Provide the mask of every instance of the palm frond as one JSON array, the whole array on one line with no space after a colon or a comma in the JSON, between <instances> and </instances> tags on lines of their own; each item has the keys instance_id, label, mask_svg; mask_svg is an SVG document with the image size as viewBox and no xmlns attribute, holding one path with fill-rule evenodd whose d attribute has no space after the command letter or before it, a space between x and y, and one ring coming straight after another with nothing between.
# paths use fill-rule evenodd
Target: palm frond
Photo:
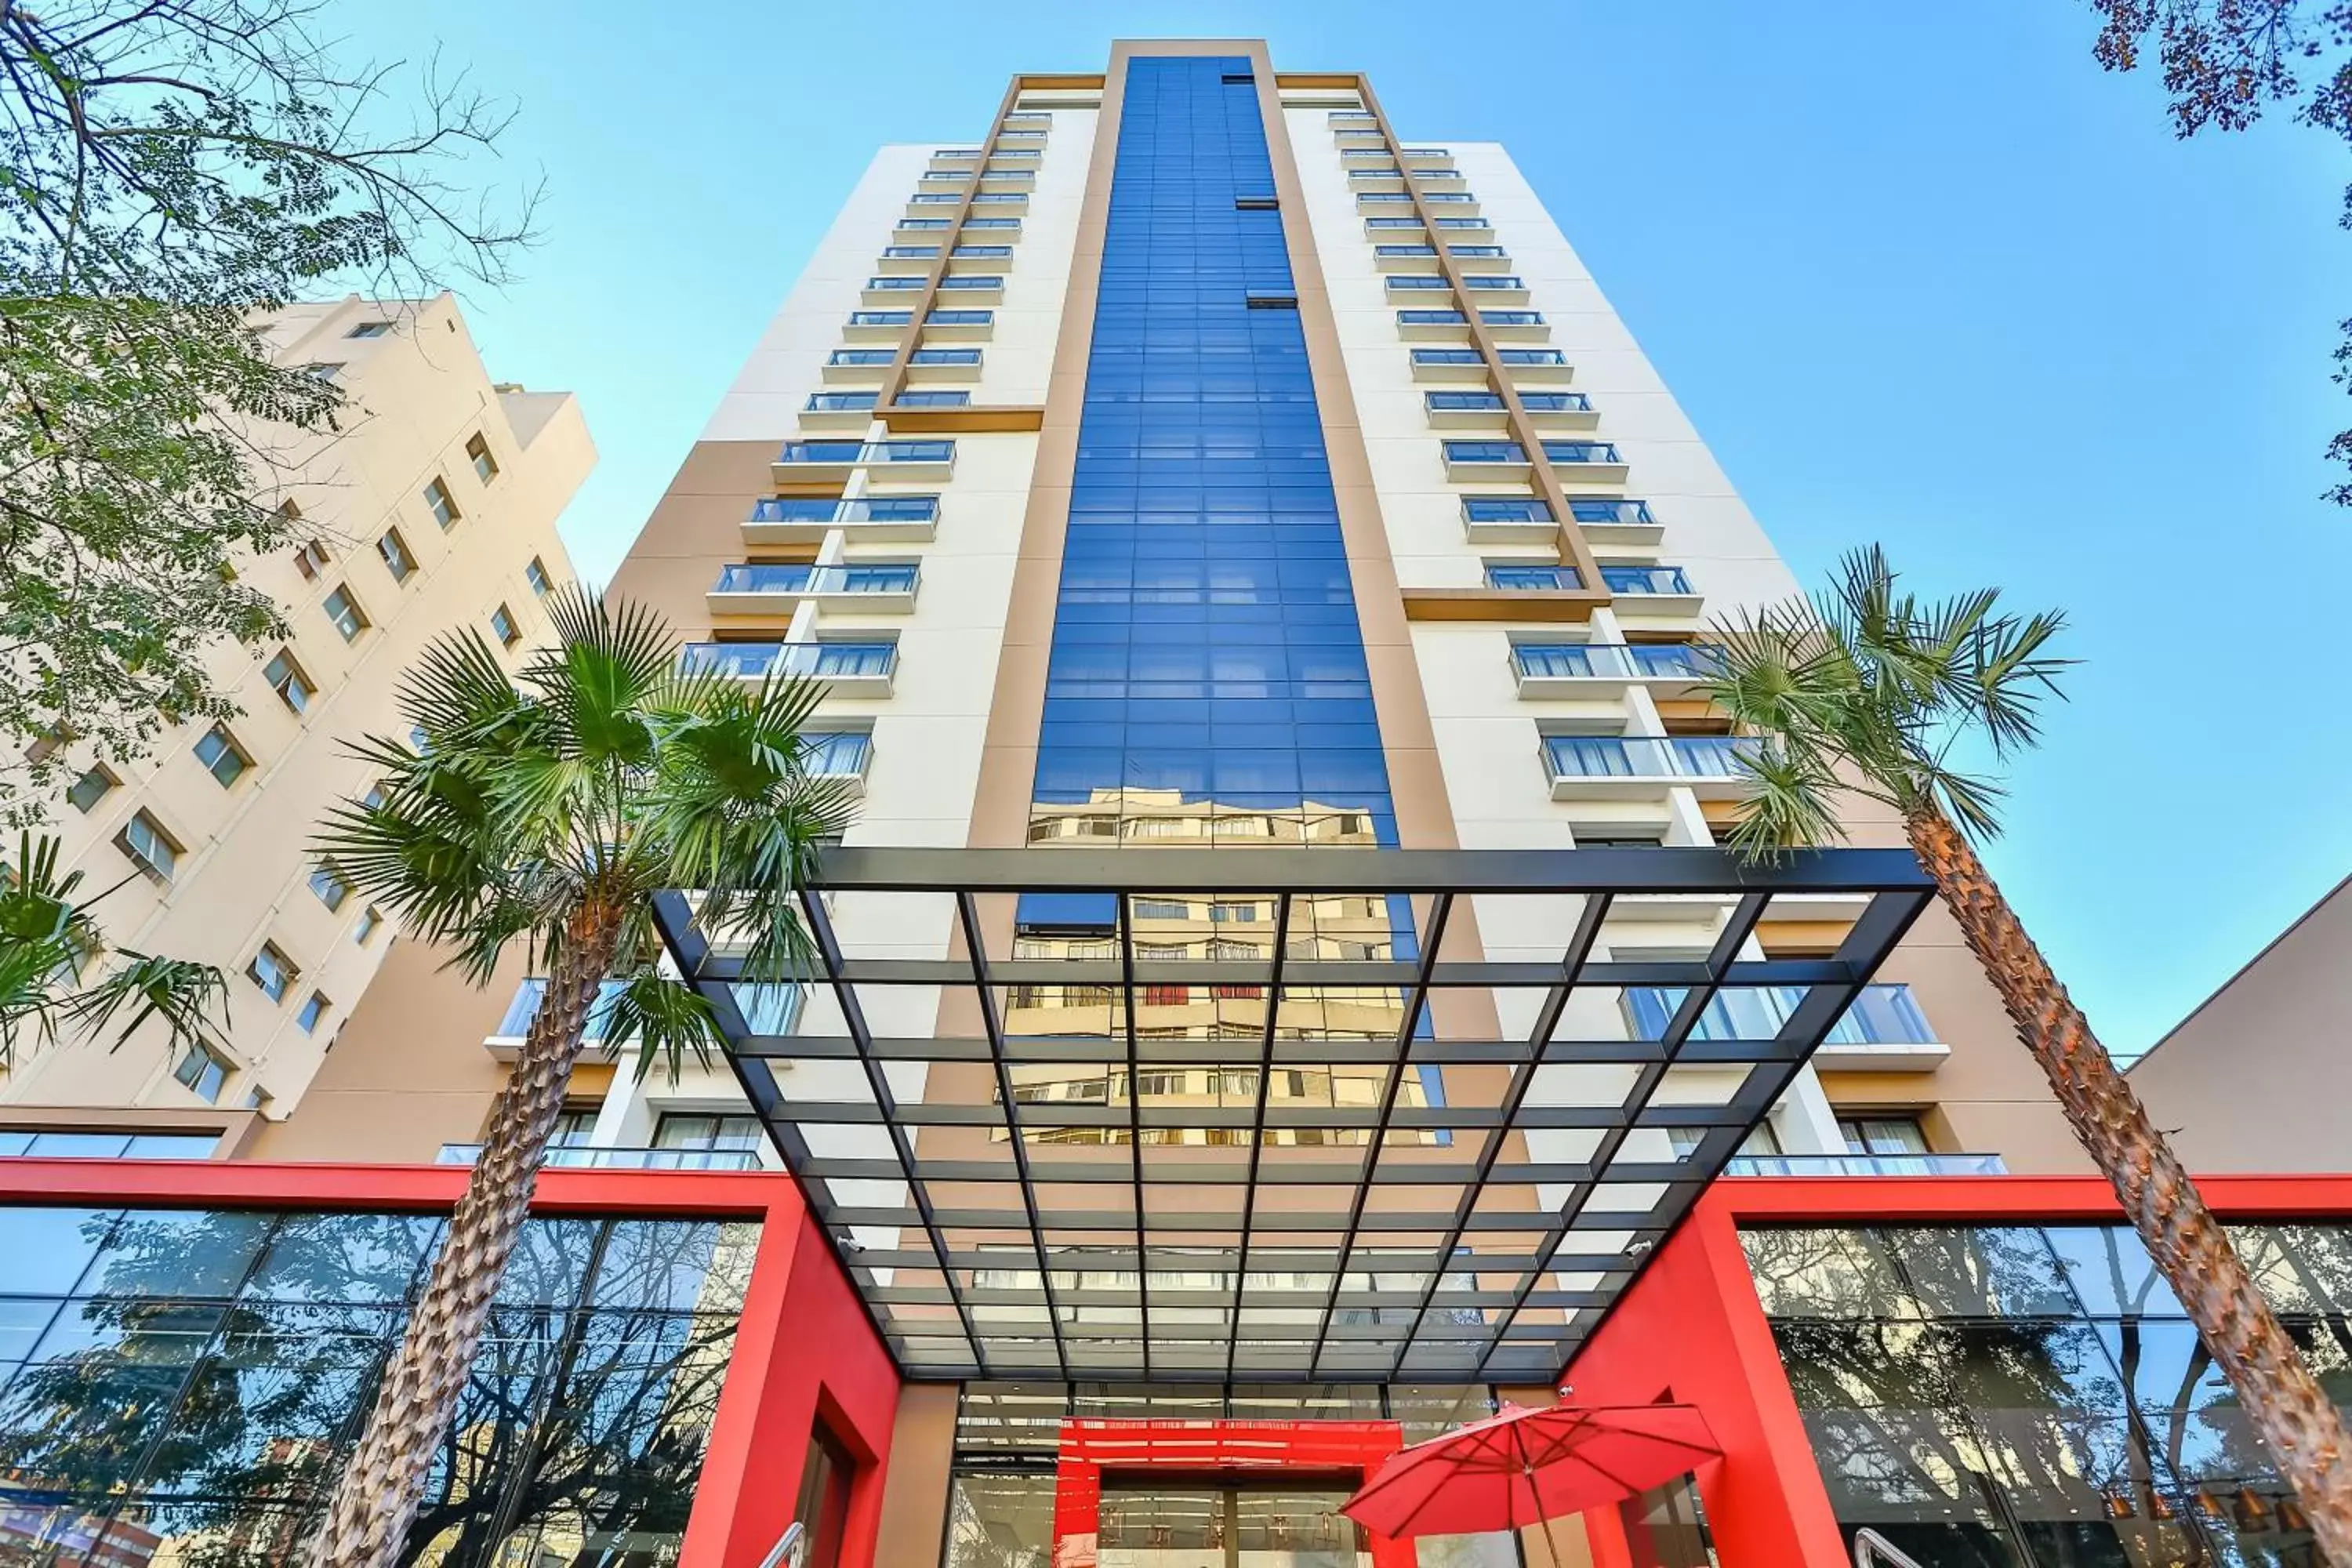
<instances>
[{"instance_id":1,"label":"palm frond","mask_svg":"<svg viewBox=\"0 0 2352 1568\"><path fill-rule=\"evenodd\" d=\"M558 632L558 642L533 658L522 676L563 736L557 748L596 766L642 767L651 762L656 740L646 721L649 700L675 677L679 643L666 623L647 606L631 601L612 605L583 588L572 587L551 596L550 614Z\"/></svg>"},{"instance_id":2,"label":"palm frond","mask_svg":"<svg viewBox=\"0 0 2352 1568\"><path fill-rule=\"evenodd\" d=\"M230 1001L226 978L214 965L122 950L120 963L92 984L65 1000L64 1013L75 1025L94 1034L104 1034L125 1012L129 1013L112 1042L117 1047L150 1021L161 1019L175 1044L225 1044Z\"/></svg>"},{"instance_id":3,"label":"palm frond","mask_svg":"<svg viewBox=\"0 0 2352 1568\"><path fill-rule=\"evenodd\" d=\"M727 1041L710 1003L691 988L647 963L625 975L604 1006L604 1041L616 1057L635 1050L636 1075L644 1079L657 1060L664 1064L673 1083L680 1076L686 1057L690 1053L700 1066L709 1067Z\"/></svg>"},{"instance_id":4,"label":"palm frond","mask_svg":"<svg viewBox=\"0 0 2352 1568\"><path fill-rule=\"evenodd\" d=\"M1757 739L1736 749L1752 784L1730 830L1717 837L1748 864L1775 860L1792 849L1842 842L1847 833L1833 806L1840 784L1831 760L1809 744L1781 736Z\"/></svg>"}]
</instances>

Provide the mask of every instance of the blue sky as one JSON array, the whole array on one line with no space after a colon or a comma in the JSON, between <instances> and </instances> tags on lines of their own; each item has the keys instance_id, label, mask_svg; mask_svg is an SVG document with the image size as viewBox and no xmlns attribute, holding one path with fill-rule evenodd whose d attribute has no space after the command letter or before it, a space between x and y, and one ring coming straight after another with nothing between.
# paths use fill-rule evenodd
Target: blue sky
<instances>
[{"instance_id":1,"label":"blue sky","mask_svg":"<svg viewBox=\"0 0 2352 1568\"><path fill-rule=\"evenodd\" d=\"M898 5L871 8L694 0L652 11L607 0L419 0L350 5L331 18L356 49L398 58L427 37L521 110L507 144L509 178L545 173L544 240L514 289L466 300L495 375L580 393L604 459L563 526L583 571L608 574L876 144L975 137L1014 69L1099 68L1111 36L1266 36L1283 68L1365 68L1410 136L1506 142L1801 577L1814 578L1846 547L1879 540L1922 589L1999 584L2022 605L2065 606L2078 669L2043 748L2015 769L2011 827L1989 860L2112 1048L2143 1049L2352 867L2347 726L2314 718L2351 603L2352 513L2326 506L2322 447L2352 406L2326 379L2336 320L2352 312L2352 237L2334 226L2352 163L2338 142L2283 122L2241 137L2172 141L2154 79L2105 77L2089 58L2093 13L2066 0L1994 0L1952 7L1585 0L1520 7L1484 57L1449 48L1425 4Z\"/></svg>"}]
</instances>

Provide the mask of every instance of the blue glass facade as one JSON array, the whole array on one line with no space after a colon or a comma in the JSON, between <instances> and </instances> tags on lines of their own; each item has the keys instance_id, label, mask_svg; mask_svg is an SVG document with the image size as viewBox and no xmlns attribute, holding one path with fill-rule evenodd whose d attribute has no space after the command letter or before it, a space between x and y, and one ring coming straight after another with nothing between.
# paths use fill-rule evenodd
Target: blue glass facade
<instances>
[{"instance_id":1,"label":"blue glass facade","mask_svg":"<svg viewBox=\"0 0 2352 1568\"><path fill-rule=\"evenodd\" d=\"M1279 211L1236 205L1274 195L1265 125L1246 58L1140 58L1129 63L1034 792L1041 824L1061 805L1123 801L1131 839L1136 791L1175 792L1191 806L1254 818L1253 839L1266 842L1268 812L1286 819L1277 839L1395 844L1396 831L1366 663Z\"/></svg>"}]
</instances>

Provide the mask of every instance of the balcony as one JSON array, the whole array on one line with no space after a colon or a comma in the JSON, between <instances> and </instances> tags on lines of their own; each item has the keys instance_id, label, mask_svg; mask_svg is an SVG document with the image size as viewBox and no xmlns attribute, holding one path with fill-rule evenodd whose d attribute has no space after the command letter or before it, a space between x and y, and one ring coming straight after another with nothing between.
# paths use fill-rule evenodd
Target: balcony
<instances>
[{"instance_id":1,"label":"balcony","mask_svg":"<svg viewBox=\"0 0 2352 1568\"><path fill-rule=\"evenodd\" d=\"M1552 782L1553 799L1649 798L1669 784L1688 786L1702 799L1736 800L1748 793L1748 774L1736 753L1742 742L1734 737L1712 735L1658 737L1549 734L1541 737L1543 757Z\"/></svg>"},{"instance_id":2,"label":"balcony","mask_svg":"<svg viewBox=\"0 0 2352 1568\"><path fill-rule=\"evenodd\" d=\"M1376 241L1393 237L1401 234L1424 232L1424 225L1417 214L1379 213L1363 218L1363 224L1368 237Z\"/></svg>"},{"instance_id":3,"label":"balcony","mask_svg":"<svg viewBox=\"0 0 2352 1568\"><path fill-rule=\"evenodd\" d=\"M1382 161L1370 161L1367 166L1349 167L1347 175L1349 190L1360 195L1368 194L1403 194L1402 172L1392 163Z\"/></svg>"},{"instance_id":4,"label":"balcony","mask_svg":"<svg viewBox=\"0 0 2352 1568\"><path fill-rule=\"evenodd\" d=\"M1822 1037L1821 1050L1839 1058L1839 1067L1883 1070L1891 1067L1927 1070L1948 1055L1904 984L1874 984L1864 986L1859 996ZM1778 1037L1806 997L1808 989L1799 986L1728 986L1719 989L1693 1023L1687 1037L1695 1041L1765 1041ZM1689 993L1677 988L1627 986L1620 1001L1633 1039L1662 1040Z\"/></svg>"},{"instance_id":5,"label":"balcony","mask_svg":"<svg viewBox=\"0 0 2352 1568\"><path fill-rule=\"evenodd\" d=\"M1472 543L1551 544L1559 538L1559 524L1547 501L1535 496L1482 495L1464 497L1462 509L1466 538Z\"/></svg>"},{"instance_id":6,"label":"balcony","mask_svg":"<svg viewBox=\"0 0 2352 1568\"><path fill-rule=\"evenodd\" d=\"M1480 309L1479 321L1497 342L1511 341L1538 341L1549 336L1549 328L1541 312L1530 310L1507 309Z\"/></svg>"},{"instance_id":7,"label":"balcony","mask_svg":"<svg viewBox=\"0 0 2352 1568\"><path fill-rule=\"evenodd\" d=\"M1037 172L1034 167L1022 167L992 163L982 171L981 188L982 193L1013 192L1026 193L1034 188Z\"/></svg>"},{"instance_id":8,"label":"balcony","mask_svg":"<svg viewBox=\"0 0 2352 1568\"><path fill-rule=\"evenodd\" d=\"M1917 1154L1801 1154L1738 1155L1727 1163L1724 1174L1738 1176L1810 1176L1820 1177L1999 1175L2007 1173L2001 1155L1986 1153L1925 1153Z\"/></svg>"},{"instance_id":9,"label":"balcony","mask_svg":"<svg viewBox=\"0 0 2352 1568\"><path fill-rule=\"evenodd\" d=\"M857 731L803 731L802 735L801 761L803 770L813 777L856 783L861 786L871 762L873 747L871 732ZM786 1030L770 1029L768 1033L782 1033Z\"/></svg>"},{"instance_id":10,"label":"balcony","mask_svg":"<svg viewBox=\"0 0 2352 1568\"><path fill-rule=\"evenodd\" d=\"M971 197L974 210L993 216L1003 216L1026 213L1029 198L1025 191L983 190Z\"/></svg>"},{"instance_id":11,"label":"balcony","mask_svg":"<svg viewBox=\"0 0 2352 1568\"><path fill-rule=\"evenodd\" d=\"M953 440L904 439L865 441L844 439L816 439L787 441L772 468L772 479L779 484L844 482L859 468L876 469L877 478L945 479L951 477L955 449Z\"/></svg>"},{"instance_id":12,"label":"balcony","mask_svg":"<svg viewBox=\"0 0 2352 1568\"><path fill-rule=\"evenodd\" d=\"M1630 473L1626 463L1613 443L1602 442L1546 440L1542 444L1543 455L1553 468L1566 477L1572 476L1579 482L1609 484L1624 482Z\"/></svg>"},{"instance_id":13,"label":"balcony","mask_svg":"<svg viewBox=\"0 0 2352 1568\"><path fill-rule=\"evenodd\" d=\"M958 244L950 253L950 272L955 274L969 269L1000 267L1011 261L1014 254L1014 248L1011 244L982 243L978 244Z\"/></svg>"},{"instance_id":14,"label":"balcony","mask_svg":"<svg viewBox=\"0 0 2352 1568\"><path fill-rule=\"evenodd\" d=\"M1694 590L1679 567L1657 565L1601 565L1601 579L1612 594L1639 602L1623 607L1644 616L1672 616L1698 615L1703 607L1703 596Z\"/></svg>"},{"instance_id":15,"label":"balcony","mask_svg":"<svg viewBox=\"0 0 2352 1568\"><path fill-rule=\"evenodd\" d=\"M1438 270L1438 252L1433 245L1426 243L1392 242L1376 244L1374 247L1375 268L1381 273L1433 274Z\"/></svg>"},{"instance_id":16,"label":"balcony","mask_svg":"<svg viewBox=\"0 0 2352 1568\"><path fill-rule=\"evenodd\" d=\"M750 1149L614 1146L586 1144L556 1144L547 1150L544 1163L547 1168L744 1172L761 1169L759 1152ZM446 1165L473 1165L482 1153L483 1145L452 1143L441 1145L436 1163Z\"/></svg>"},{"instance_id":17,"label":"balcony","mask_svg":"<svg viewBox=\"0 0 2352 1568\"><path fill-rule=\"evenodd\" d=\"M1454 156L1448 148L1403 148L1397 154L1399 162L1414 170L1450 171L1454 168Z\"/></svg>"},{"instance_id":18,"label":"balcony","mask_svg":"<svg viewBox=\"0 0 2352 1568\"><path fill-rule=\"evenodd\" d=\"M1486 384L1488 377L1486 359L1475 348L1462 347L1417 348L1410 351L1412 378L1418 382Z\"/></svg>"},{"instance_id":19,"label":"balcony","mask_svg":"<svg viewBox=\"0 0 2352 1568\"><path fill-rule=\"evenodd\" d=\"M896 640L845 641L803 642L709 642L687 644L681 653L681 666L689 670L708 670L746 680L764 680L772 674L809 678L824 681L834 695L847 697L887 697L893 689L897 655Z\"/></svg>"},{"instance_id":20,"label":"balcony","mask_svg":"<svg viewBox=\"0 0 2352 1568\"><path fill-rule=\"evenodd\" d=\"M803 406L798 423L804 429L863 429L872 420L878 395L875 390L847 392L824 392L810 395Z\"/></svg>"},{"instance_id":21,"label":"balcony","mask_svg":"<svg viewBox=\"0 0 2352 1568\"><path fill-rule=\"evenodd\" d=\"M828 532L838 530L854 541L929 541L936 536L940 500L937 495L911 495L883 498L792 497L761 498L742 530L745 542L755 545L821 543Z\"/></svg>"},{"instance_id":22,"label":"balcony","mask_svg":"<svg viewBox=\"0 0 2352 1568\"><path fill-rule=\"evenodd\" d=\"M910 310L858 310L851 312L845 322L843 336L852 342L889 342L901 337L914 320Z\"/></svg>"},{"instance_id":23,"label":"balcony","mask_svg":"<svg viewBox=\"0 0 2352 1568\"><path fill-rule=\"evenodd\" d=\"M772 1035L790 1033L797 1021L803 1000L802 988L794 983L738 984L732 988L736 1005L753 1032ZM549 984L544 977L523 978L492 1034L484 1039L485 1048L499 1059L510 1061L521 1048ZM604 1043L610 1025L610 1011L625 986L623 981L602 982L582 1033L591 1053L608 1060L613 1053Z\"/></svg>"},{"instance_id":24,"label":"balcony","mask_svg":"<svg viewBox=\"0 0 2352 1568\"><path fill-rule=\"evenodd\" d=\"M890 348L845 348L832 351L822 368L822 378L829 383L860 382L868 383L879 381L895 358L895 350Z\"/></svg>"},{"instance_id":25,"label":"balcony","mask_svg":"<svg viewBox=\"0 0 2352 1568\"><path fill-rule=\"evenodd\" d=\"M1516 386L1528 384L1556 385L1567 384L1572 378L1573 371L1564 353L1557 349L1501 346L1497 350L1497 359Z\"/></svg>"},{"instance_id":26,"label":"balcony","mask_svg":"<svg viewBox=\"0 0 2352 1568\"><path fill-rule=\"evenodd\" d=\"M869 277L861 289L861 300L867 305L885 306L918 296L928 285L928 277L920 275L885 272Z\"/></svg>"},{"instance_id":27,"label":"balcony","mask_svg":"<svg viewBox=\"0 0 2352 1568\"><path fill-rule=\"evenodd\" d=\"M1644 500L1601 497L1569 497L1570 517L1589 541L1599 543L1654 545L1663 538L1663 526L1655 521Z\"/></svg>"},{"instance_id":28,"label":"balcony","mask_svg":"<svg viewBox=\"0 0 2352 1568\"><path fill-rule=\"evenodd\" d=\"M1385 290L1391 299L1434 297L1451 298L1451 284L1434 270L1433 262L1433 269L1428 271L1393 271L1384 278Z\"/></svg>"},{"instance_id":29,"label":"balcony","mask_svg":"<svg viewBox=\"0 0 2352 1568\"><path fill-rule=\"evenodd\" d=\"M1023 229L1023 219L1016 216L967 216L962 226L964 232L988 232L999 235L1005 240L1012 241L1020 239Z\"/></svg>"},{"instance_id":30,"label":"balcony","mask_svg":"<svg viewBox=\"0 0 2352 1568\"><path fill-rule=\"evenodd\" d=\"M741 563L726 565L705 598L713 616L788 615L802 601L814 601L821 608L838 606L870 614L907 614L914 608L919 584L919 566L909 563L861 564Z\"/></svg>"},{"instance_id":31,"label":"balcony","mask_svg":"<svg viewBox=\"0 0 2352 1568\"><path fill-rule=\"evenodd\" d=\"M1432 392L1424 393L1424 408L1429 423L1435 427L1496 427L1505 422L1507 412L1502 395L1490 390ZM1563 392L1527 392L1517 395L1532 424L1589 429L1599 418L1584 394Z\"/></svg>"},{"instance_id":32,"label":"balcony","mask_svg":"<svg viewBox=\"0 0 2352 1568\"><path fill-rule=\"evenodd\" d=\"M1641 684L1661 697L1682 697L1700 693L1720 665L1719 656L1708 646L1687 644L1513 643L1510 655L1518 696L1524 699L1587 699L1621 694L1629 687ZM1573 573L1562 573L1570 581L1558 585L1574 587Z\"/></svg>"},{"instance_id":33,"label":"balcony","mask_svg":"<svg viewBox=\"0 0 2352 1568\"><path fill-rule=\"evenodd\" d=\"M899 219L894 226L894 238L901 234L920 237L934 236L953 226L951 219L941 216L929 215L925 216L909 216Z\"/></svg>"},{"instance_id":34,"label":"balcony","mask_svg":"<svg viewBox=\"0 0 2352 1568\"><path fill-rule=\"evenodd\" d=\"M1463 284L1472 299L1482 301L1524 303L1529 297L1529 291L1523 279L1514 274L1474 273L1464 275Z\"/></svg>"},{"instance_id":35,"label":"balcony","mask_svg":"<svg viewBox=\"0 0 2352 1568\"><path fill-rule=\"evenodd\" d=\"M1525 479L1532 473L1532 466L1522 445L1512 440L1448 440L1440 443L1447 479L1455 482L1476 482L1505 479Z\"/></svg>"},{"instance_id":36,"label":"balcony","mask_svg":"<svg viewBox=\"0 0 2352 1568\"><path fill-rule=\"evenodd\" d=\"M951 271L940 281L940 298L956 304L993 304L1002 302L1005 280L1002 273L965 272Z\"/></svg>"},{"instance_id":37,"label":"balcony","mask_svg":"<svg viewBox=\"0 0 2352 1568\"><path fill-rule=\"evenodd\" d=\"M954 192L934 191L920 191L909 197L904 216L910 220L928 216L940 216L944 218L964 201L961 190Z\"/></svg>"},{"instance_id":38,"label":"balcony","mask_svg":"<svg viewBox=\"0 0 2352 1568\"><path fill-rule=\"evenodd\" d=\"M977 347L918 346L908 359L908 381L933 383L976 381L980 376L983 362L983 351Z\"/></svg>"},{"instance_id":39,"label":"balcony","mask_svg":"<svg viewBox=\"0 0 2352 1568\"><path fill-rule=\"evenodd\" d=\"M879 272L899 274L926 274L940 254L940 247L937 244L887 245L877 258L877 268Z\"/></svg>"},{"instance_id":40,"label":"balcony","mask_svg":"<svg viewBox=\"0 0 2352 1568\"><path fill-rule=\"evenodd\" d=\"M965 342L984 341L992 336L994 318L992 310L964 309L933 309L924 317L922 340L925 344L946 342Z\"/></svg>"}]
</instances>

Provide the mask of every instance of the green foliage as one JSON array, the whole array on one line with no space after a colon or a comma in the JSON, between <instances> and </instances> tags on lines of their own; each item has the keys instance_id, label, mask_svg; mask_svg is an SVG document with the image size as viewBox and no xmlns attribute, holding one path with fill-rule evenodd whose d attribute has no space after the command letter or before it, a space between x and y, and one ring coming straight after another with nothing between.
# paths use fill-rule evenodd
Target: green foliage
<instances>
[{"instance_id":1,"label":"green foliage","mask_svg":"<svg viewBox=\"0 0 2352 1568\"><path fill-rule=\"evenodd\" d=\"M2259 121L2270 104L2294 103L2295 120L2352 143L2352 0L2093 0L2105 19L2093 52L2103 67L2111 71L2133 70L2153 40L2177 135L2184 139L2208 128L2240 132ZM2336 383L2352 393L2352 318L2339 323L2345 338L2334 353ZM2336 434L2326 451L2329 458L2352 469L2352 428ZM2352 481L2331 488L2327 499L2352 507ZM2347 186L2340 224L2352 229L2352 186Z\"/></svg>"},{"instance_id":2,"label":"green foliage","mask_svg":"<svg viewBox=\"0 0 2352 1568\"><path fill-rule=\"evenodd\" d=\"M1810 600L1796 599L1717 623L1722 658L1708 695L1754 742L1740 750L1756 784L1728 842L1751 858L1843 838L1835 795L1849 787L1901 811L1938 810L1973 836L1997 834L2001 785L1953 765L1954 748L1972 737L1989 744L1997 761L2037 743L2042 700L2060 694L2055 677L2069 663L2044 651L2064 623L2056 611L2022 617L2000 611L1998 590L1980 590L1931 604L1903 591L1876 546L1847 556L1831 586Z\"/></svg>"},{"instance_id":3,"label":"green foliage","mask_svg":"<svg viewBox=\"0 0 2352 1568\"><path fill-rule=\"evenodd\" d=\"M742 952L749 978L772 983L805 973L812 955L798 904L820 846L845 831L855 813L855 788L843 780L814 776L803 767L801 731L823 692L817 684L773 677L755 688L710 671L681 671L677 638L650 611L568 588L549 602L559 639L512 677L485 639L471 629L446 636L427 648L402 688L402 715L423 734L424 751L388 738L367 738L353 748L381 776L375 802L346 802L324 824L317 846L358 890L400 914L419 937L452 947L456 963L478 984L517 943L536 973L555 968L578 910L593 906L618 913L624 936L614 973L625 982L609 1005L605 1037L616 1049L635 1046L641 1072L658 1058L676 1071L687 1051L705 1054L720 1037L709 1004L659 973L650 899L666 889L693 889L704 930Z\"/></svg>"},{"instance_id":4,"label":"green foliage","mask_svg":"<svg viewBox=\"0 0 2352 1568\"><path fill-rule=\"evenodd\" d=\"M37 736L79 740L110 759L143 754L165 727L233 713L206 660L223 642L250 645L284 633L278 606L236 577L239 561L291 542L275 494L293 467L337 431L341 398L332 384L273 361L263 314L303 296L362 288L386 296L433 293L445 273L498 280L527 236L528 197L517 217L467 205L444 171L495 142L505 122L477 96L426 77L412 99L394 71L342 68L308 28L313 6L278 0L54 0L31 8L0 0L0 813L26 819L65 764L54 752L24 763L15 755Z\"/></svg>"},{"instance_id":5,"label":"green foliage","mask_svg":"<svg viewBox=\"0 0 2352 1568\"><path fill-rule=\"evenodd\" d=\"M100 949L101 938L89 910L106 893L81 898L82 872L59 873L57 840L22 834L14 860L0 855L0 1067L12 1066L19 1042L41 1047L54 1042L61 1026L94 1036L114 1029L117 1046L149 1022L160 1018L175 1042L218 1040L228 1008L226 985L217 968L122 949L99 978L84 984L82 975Z\"/></svg>"}]
</instances>

